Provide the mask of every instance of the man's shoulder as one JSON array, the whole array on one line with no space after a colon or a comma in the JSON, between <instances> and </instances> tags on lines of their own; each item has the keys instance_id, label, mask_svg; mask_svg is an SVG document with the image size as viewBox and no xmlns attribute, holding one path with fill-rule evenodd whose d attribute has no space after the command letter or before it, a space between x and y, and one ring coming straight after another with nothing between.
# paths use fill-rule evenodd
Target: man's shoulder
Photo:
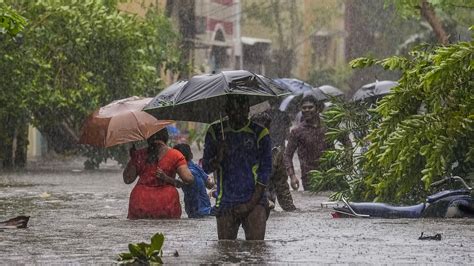
<instances>
[{"instance_id":1,"label":"man's shoulder","mask_svg":"<svg viewBox=\"0 0 474 266\"><path fill-rule=\"evenodd\" d=\"M268 136L269 138L269 130L265 127L252 121L251 121L249 125L249 126L255 134L259 140L263 138L264 137Z\"/></svg>"},{"instance_id":2,"label":"man's shoulder","mask_svg":"<svg viewBox=\"0 0 474 266\"><path fill-rule=\"evenodd\" d=\"M188 167L191 171L191 169L194 170L202 170L202 168L197 164L192 161L189 161L188 163Z\"/></svg>"},{"instance_id":3,"label":"man's shoulder","mask_svg":"<svg viewBox=\"0 0 474 266\"><path fill-rule=\"evenodd\" d=\"M178 157L183 157L184 159L184 156L179 150L172 148L170 148L167 155L169 156Z\"/></svg>"},{"instance_id":4,"label":"man's shoulder","mask_svg":"<svg viewBox=\"0 0 474 266\"><path fill-rule=\"evenodd\" d=\"M214 122L213 123L209 125L207 132L208 136L209 134L215 141L222 133L222 129L226 127L227 127L227 121L219 121L221 120Z\"/></svg>"},{"instance_id":5,"label":"man's shoulder","mask_svg":"<svg viewBox=\"0 0 474 266\"><path fill-rule=\"evenodd\" d=\"M268 131L268 129L264 126L258 123L251 121L250 120L249 126L252 130L253 131L257 133L259 133L263 131Z\"/></svg>"}]
</instances>

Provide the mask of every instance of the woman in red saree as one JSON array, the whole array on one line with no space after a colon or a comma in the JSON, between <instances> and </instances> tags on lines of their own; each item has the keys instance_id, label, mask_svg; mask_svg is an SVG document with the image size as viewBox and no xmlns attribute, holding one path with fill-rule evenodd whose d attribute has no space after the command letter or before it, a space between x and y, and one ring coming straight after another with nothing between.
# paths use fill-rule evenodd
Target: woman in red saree
<instances>
[{"instance_id":1,"label":"woman in red saree","mask_svg":"<svg viewBox=\"0 0 474 266\"><path fill-rule=\"evenodd\" d=\"M131 158L123 173L123 179L126 184L131 184L139 177L138 181L130 195L128 215L128 219L175 219L181 217L181 208L178 193L176 187L181 187L181 181L174 179L177 173L186 185L193 182L193 177L187 166L187 163L183 155L178 151L167 146L168 136L166 128L154 134L147 140L148 144L148 148L135 151L131 149Z\"/></svg>"}]
</instances>

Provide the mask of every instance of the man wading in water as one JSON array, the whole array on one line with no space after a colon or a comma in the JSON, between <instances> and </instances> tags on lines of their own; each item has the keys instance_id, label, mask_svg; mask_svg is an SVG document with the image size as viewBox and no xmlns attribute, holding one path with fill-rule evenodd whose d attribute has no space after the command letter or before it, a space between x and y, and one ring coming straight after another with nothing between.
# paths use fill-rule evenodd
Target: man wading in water
<instances>
[{"instance_id":1,"label":"man wading in water","mask_svg":"<svg viewBox=\"0 0 474 266\"><path fill-rule=\"evenodd\" d=\"M271 151L271 140L267 129L252 122L248 119L249 103L247 98L240 96L229 96L226 105L225 111L229 119L222 124L219 123L212 124L206 135L203 158L203 168L208 173L217 172L217 181L216 219L217 221L218 239L236 239L240 225L242 225L247 240L263 240L265 236L266 222L268 215L267 206L268 202L264 193L271 171L272 158Z\"/></svg>"},{"instance_id":2,"label":"man wading in water","mask_svg":"<svg viewBox=\"0 0 474 266\"><path fill-rule=\"evenodd\" d=\"M311 95L303 97L301 104L302 117L304 120L300 125L292 130L290 134L284 156L284 161L287 173L291 180L291 185L293 189L298 190L299 186L299 182L295 174L293 163L293 157L296 150L300 161L301 173L301 178L304 190L309 190L310 186L310 180L308 176L309 171L318 169L319 165L319 160L324 150L325 150L333 145L325 141L325 135L326 129L321 123L319 115L324 108L324 104Z\"/></svg>"}]
</instances>

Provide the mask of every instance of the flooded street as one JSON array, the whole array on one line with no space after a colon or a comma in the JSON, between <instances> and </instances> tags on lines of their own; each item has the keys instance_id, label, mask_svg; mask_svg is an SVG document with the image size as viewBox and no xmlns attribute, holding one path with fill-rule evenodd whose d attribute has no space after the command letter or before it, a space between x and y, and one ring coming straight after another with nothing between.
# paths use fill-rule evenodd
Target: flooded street
<instances>
[{"instance_id":1,"label":"flooded street","mask_svg":"<svg viewBox=\"0 0 474 266\"><path fill-rule=\"evenodd\" d=\"M328 198L324 196L317 196L301 192L294 192L295 205L301 210L292 213L284 212L278 207L268 220L265 242L228 241L218 242L214 218L192 220L185 218L178 220L127 220L128 197L133 186L123 184L119 167L109 163L100 170L91 172L83 171L80 159L66 164L60 161L39 165L30 165L28 172L0 173L0 220L22 215L31 216L27 229L6 230L0 233L0 255L2 264L51 264L78 263L83 264L114 263L119 253L126 252L128 243L134 242L149 242L152 235L158 232L164 233L165 239L163 259L165 263L370 263L405 263L474 264L474 220L463 219L457 220L421 220L347 219L332 219L329 209L322 209L319 204ZM427 235L442 234L442 241L423 241L417 240L422 231ZM241 229L238 239L245 239Z\"/></svg>"}]
</instances>

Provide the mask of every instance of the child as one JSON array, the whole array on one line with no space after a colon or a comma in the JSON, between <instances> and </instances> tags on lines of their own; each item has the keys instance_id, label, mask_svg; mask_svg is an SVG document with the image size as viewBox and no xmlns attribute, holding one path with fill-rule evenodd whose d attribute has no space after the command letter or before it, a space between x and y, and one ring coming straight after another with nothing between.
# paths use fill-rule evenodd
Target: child
<instances>
[{"instance_id":1,"label":"child","mask_svg":"<svg viewBox=\"0 0 474 266\"><path fill-rule=\"evenodd\" d=\"M211 215L211 205L209 197L207 194L206 187L211 188L213 187L213 183L207 175L202 169L201 167L192 161L193 157L190 146L187 144L182 143L174 146L173 148L181 152L187 161L188 167L194 177L194 183L189 185L185 185L182 187L184 195L185 210L189 218L200 218Z\"/></svg>"}]
</instances>

